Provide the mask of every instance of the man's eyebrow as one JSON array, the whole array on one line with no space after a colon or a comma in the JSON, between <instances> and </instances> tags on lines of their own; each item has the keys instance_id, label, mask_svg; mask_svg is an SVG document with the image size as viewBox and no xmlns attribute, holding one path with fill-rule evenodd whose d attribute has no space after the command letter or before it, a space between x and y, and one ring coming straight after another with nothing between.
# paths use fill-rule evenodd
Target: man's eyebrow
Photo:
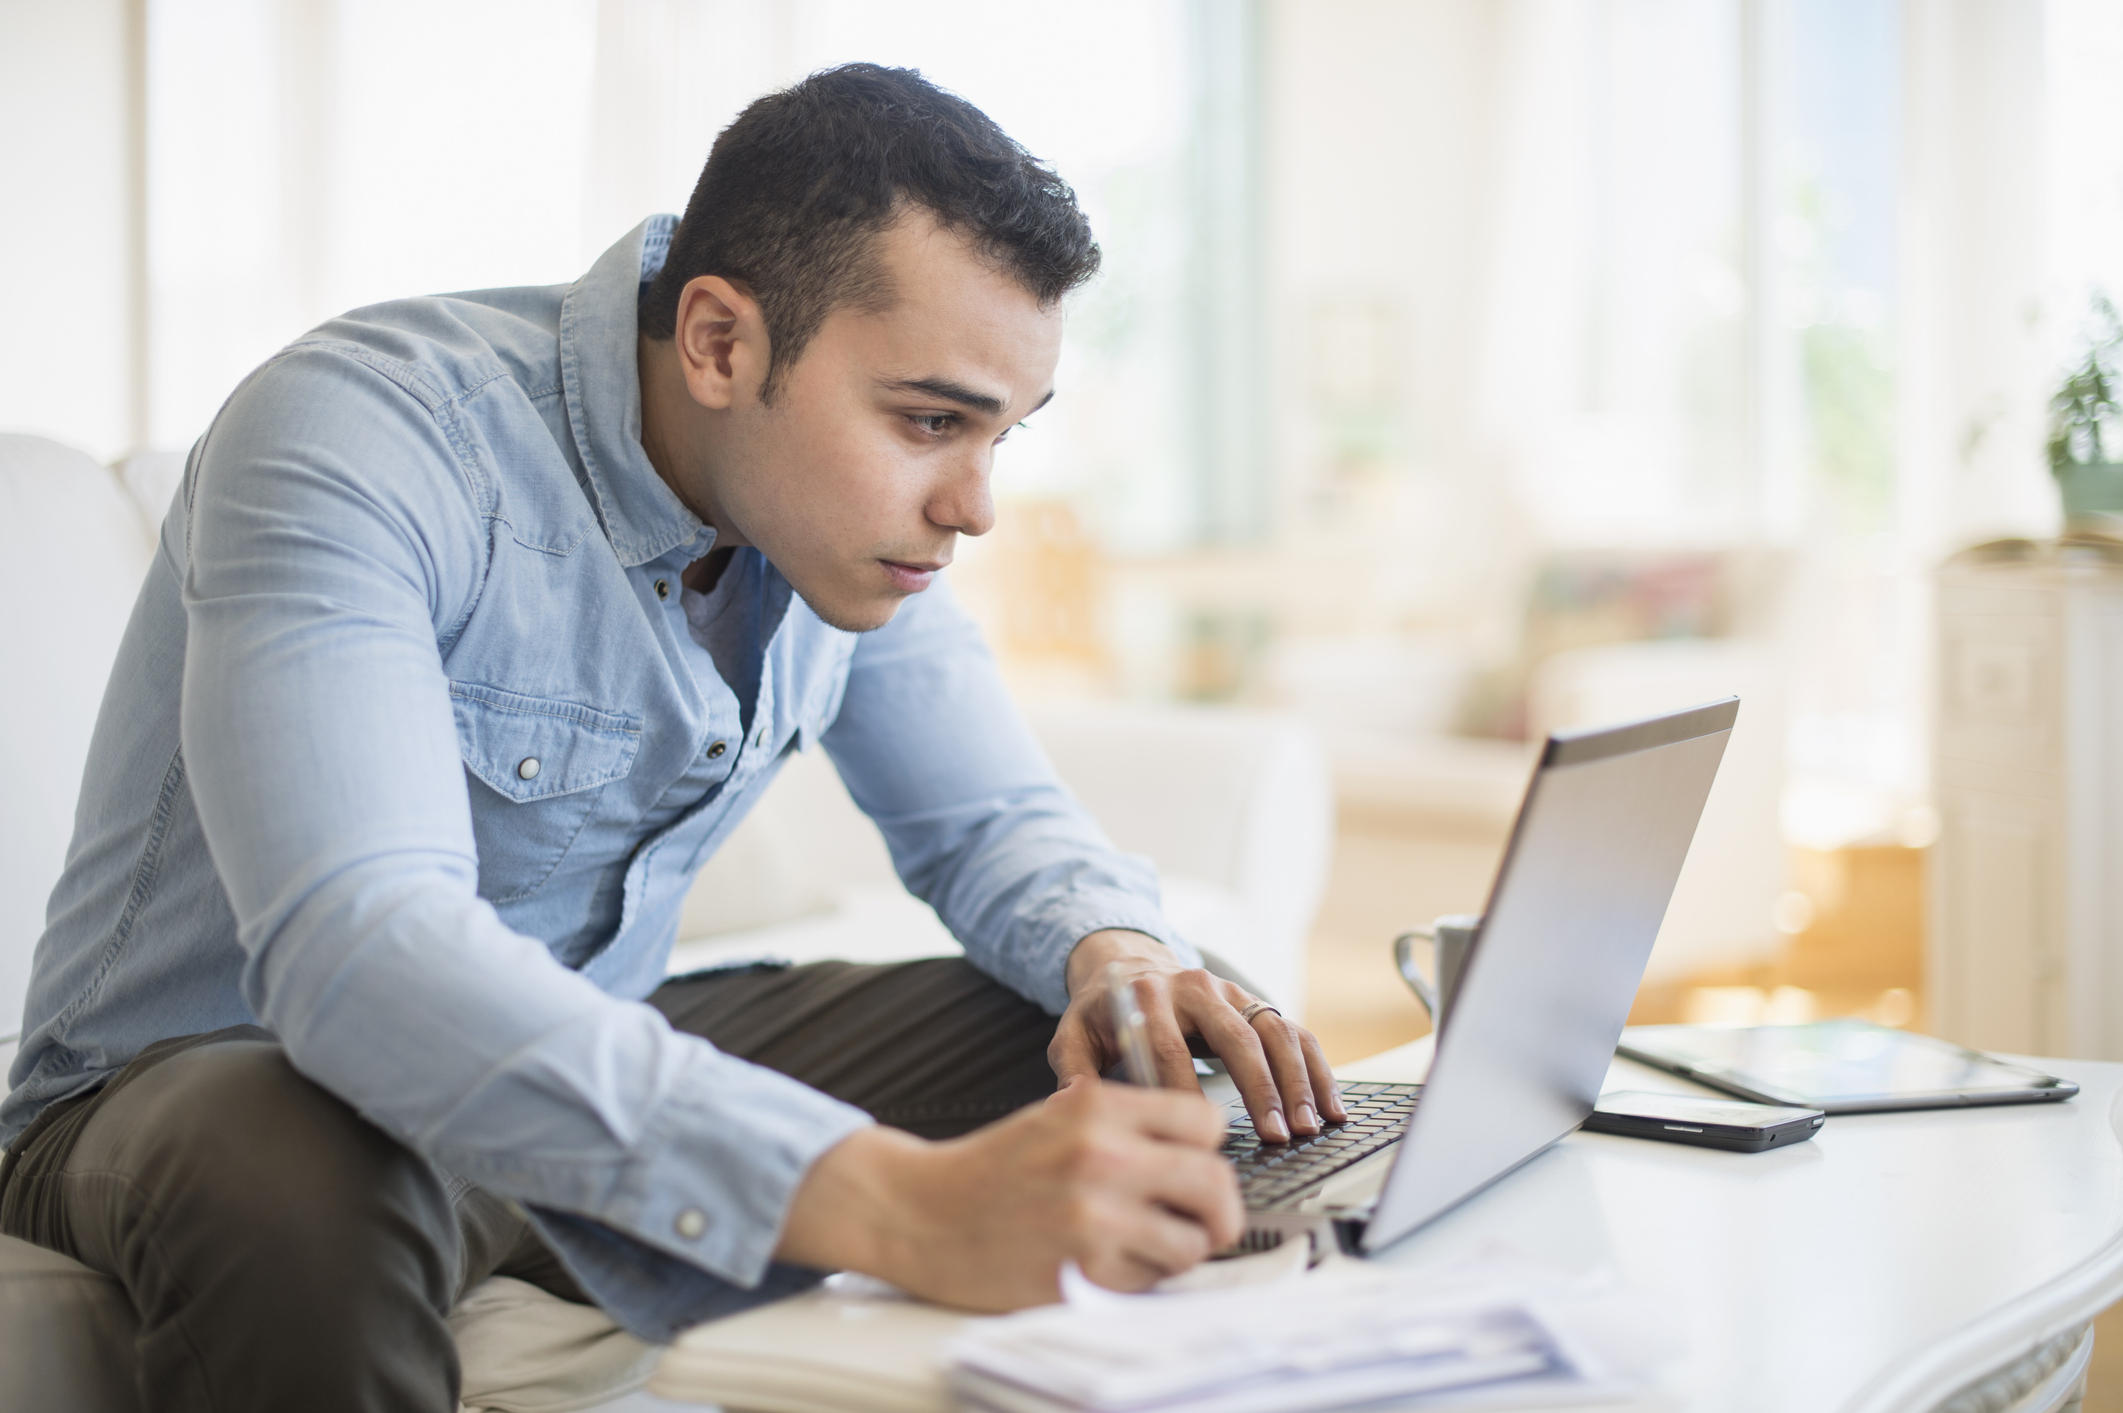
<instances>
[{"instance_id":1,"label":"man's eyebrow","mask_svg":"<svg viewBox=\"0 0 2123 1413\"><path fill-rule=\"evenodd\" d=\"M991 417L1001 414L1004 409L1004 402L993 395L976 391L949 379L941 378L917 378L887 381L883 386L892 391L919 393L961 405ZM1044 405L1054 397L1051 390L1032 411Z\"/></svg>"}]
</instances>

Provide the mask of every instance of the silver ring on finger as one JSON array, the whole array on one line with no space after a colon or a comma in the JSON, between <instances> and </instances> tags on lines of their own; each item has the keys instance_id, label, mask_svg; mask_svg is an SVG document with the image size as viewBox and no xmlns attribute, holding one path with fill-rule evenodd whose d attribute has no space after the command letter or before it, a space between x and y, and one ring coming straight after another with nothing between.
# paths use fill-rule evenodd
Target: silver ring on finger
<instances>
[{"instance_id":1,"label":"silver ring on finger","mask_svg":"<svg viewBox=\"0 0 2123 1413\"><path fill-rule=\"evenodd\" d=\"M1254 1000L1240 1011L1240 1018L1244 1023L1251 1025L1257 1015L1263 1012L1268 1012L1280 1016L1280 1010L1264 1001Z\"/></svg>"}]
</instances>

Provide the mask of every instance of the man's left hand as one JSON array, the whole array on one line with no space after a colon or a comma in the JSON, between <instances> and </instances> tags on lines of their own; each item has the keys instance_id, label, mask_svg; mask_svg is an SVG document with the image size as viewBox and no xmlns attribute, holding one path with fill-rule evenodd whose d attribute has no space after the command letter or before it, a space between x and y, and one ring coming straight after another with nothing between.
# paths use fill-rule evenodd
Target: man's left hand
<instances>
[{"instance_id":1,"label":"man's left hand","mask_svg":"<svg viewBox=\"0 0 2123 1413\"><path fill-rule=\"evenodd\" d=\"M1199 968L1186 968L1162 944L1141 933L1108 929L1085 937L1072 951L1065 971L1071 999L1049 1048L1049 1060L1062 1087L1083 1076L1099 1077L1121 1057L1106 994L1107 965L1119 962L1146 1020L1147 1036L1161 1086L1199 1091L1187 1037L1199 1035L1225 1064L1264 1142L1287 1142L1293 1134L1318 1134L1324 1122L1345 1122L1347 1117L1319 1043L1309 1032L1264 1008L1248 1022L1240 1013L1257 999L1237 985Z\"/></svg>"}]
</instances>

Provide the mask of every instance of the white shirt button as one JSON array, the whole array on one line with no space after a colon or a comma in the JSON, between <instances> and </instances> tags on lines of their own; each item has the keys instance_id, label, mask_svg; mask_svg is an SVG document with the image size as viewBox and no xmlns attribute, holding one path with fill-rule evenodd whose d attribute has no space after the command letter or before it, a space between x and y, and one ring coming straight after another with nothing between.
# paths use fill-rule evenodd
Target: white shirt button
<instances>
[{"instance_id":1,"label":"white shirt button","mask_svg":"<svg viewBox=\"0 0 2123 1413\"><path fill-rule=\"evenodd\" d=\"M686 1240L694 1240L703 1235L707 1226L707 1220L704 1213L696 1208L687 1208L679 1214L674 1223L677 1234Z\"/></svg>"},{"instance_id":2,"label":"white shirt button","mask_svg":"<svg viewBox=\"0 0 2123 1413\"><path fill-rule=\"evenodd\" d=\"M518 764L517 771L519 777L527 781L537 777L541 769L541 763L537 757L527 757Z\"/></svg>"}]
</instances>

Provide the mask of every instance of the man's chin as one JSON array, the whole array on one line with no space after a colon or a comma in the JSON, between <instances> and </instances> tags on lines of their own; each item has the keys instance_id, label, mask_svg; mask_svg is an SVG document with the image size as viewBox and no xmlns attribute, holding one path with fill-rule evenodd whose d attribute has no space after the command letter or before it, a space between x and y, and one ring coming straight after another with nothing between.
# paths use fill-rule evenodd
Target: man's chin
<instances>
[{"instance_id":1,"label":"man's chin","mask_svg":"<svg viewBox=\"0 0 2123 1413\"><path fill-rule=\"evenodd\" d=\"M904 598L896 595L887 599L830 603L806 593L799 588L797 592L816 617L832 628L845 632L864 633L882 628L892 620Z\"/></svg>"}]
</instances>

